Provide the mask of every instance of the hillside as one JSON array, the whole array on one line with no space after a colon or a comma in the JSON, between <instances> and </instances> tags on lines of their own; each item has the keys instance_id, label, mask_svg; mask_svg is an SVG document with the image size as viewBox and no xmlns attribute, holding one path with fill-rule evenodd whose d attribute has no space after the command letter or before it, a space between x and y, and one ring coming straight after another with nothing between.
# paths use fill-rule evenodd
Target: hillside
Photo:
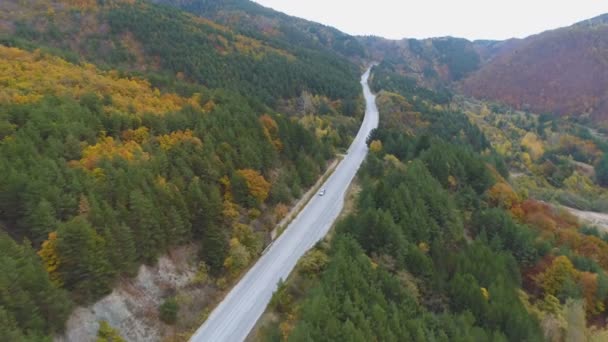
<instances>
[{"instance_id":1,"label":"hillside","mask_svg":"<svg viewBox=\"0 0 608 342\"><path fill-rule=\"evenodd\" d=\"M367 49L373 59L392 65L396 72L415 80L422 86L430 87L445 86L454 81L458 81L477 69L481 65L481 60L474 44L465 39L450 37L443 37L419 40L415 39L391 40L378 37L360 37L361 42Z\"/></svg>"},{"instance_id":2,"label":"hillside","mask_svg":"<svg viewBox=\"0 0 608 342\"><path fill-rule=\"evenodd\" d=\"M211 88L227 88L260 100L264 103L272 105L279 99L299 96L303 91L326 96L333 100L358 97L358 68L353 64L327 51L313 48L288 51L267 39L262 40L237 33L227 27L167 6L155 5L145 1L133 1L119 0L100 3L93 1L52 0L41 2L24 2L9 0L0 3L0 41L7 45L30 49L37 47L44 47L74 62L85 60L105 68L111 68L144 75L157 87L166 88L184 93L189 91L188 83L201 84Z\"/></svg>"},{"instance_id":3,"label":"hillside","mask_svg":"<svg viewBox=\"0 0 608 342\"><path fill-rule=\"evenodd\" d=\"M608 51L608 16L604 15L572 26L545 32L524 39L516 43L515 47L503 51L464 81L461 89L468 95L479 98L496 100L524 110L542 113L553 113L559 115L584 116L588 115L597 122L603 122L608 119Z\"/></svg>"},{"instance_id":4,"label":"hillside","mask_svg":"<svg viewBox=\"0 0 608 342\"><path fill-rule=\"evenodd\" d=\"M245 98L225 91L205 90L188 98L160 91L141 79L119 77L115 71L102 71L91 65L74 65L56 56L0 46L0 67L2 71L0 101L0 168L4 176L0 180L0 223L2 240L29 241L21 246L2 250L2 284L11 284L8 293L19 290L20 296L0 295L0 304L16 328L10 332L32 336L60 331L71 303L89 303L108 293L119 276L132 274L142 262L150 263L172 247L187 243L201 246L200 258L212 276L234 277L260 252L269 227L301 189L312 184L332 153L332 147L297 122L276 114L265 114L249 106ZM53 294L47 301L61 300L61 303L47 303L40 295L32 277L9 280L16 274L10 271L20 254L34 255L36 250L41 259L30 257L34 276L59 294ZM57 304L61 313L39 308ZM25 317L23 309L39 313ZM56 314L58 322L45 325ZM64 300L67 291L71 301Z\"/></svg>"},{"instance_id":5,"label":"hillside","mask_svg":"<svg viewBox=\"0 0 608 342\"><path fill-rule=\"evenodd\" d=\"M98 302L114 289L129 289L130 278L156 263L159 257L183 248L191 252L178 267L191 270L190 279L179 286L201 298L180 299L181 311L175 307L176 288L162 285L147 302L143 318L158 337L178 332L185 334L200 323L203 311L258 257L270 239L270 232L304 191L315 182L337 150L347 146L360 117L359 66L322 45L303 49L281 46L270 40L243 35L228 27L174 8L143 1L80 1L64 0L30 1L0 1L0 171L0 325L0 336L15 340L44 340L61 334L72 311ZM167 306L174 315L188 315L177 323L164 315ZM88 334L100 323L88 322ZM100 324L101 334L112 328Z\"/></svg>"},{"instance_id":6,"label":"hillside","mask_svg":"<svg viewBox=\"0 0 608 342\"><path fill-rule=\"evenodd\" d=\"M318 50L322 49L353 60L360 60L366 56L366 51L357 39L334 28L288 15L260 5L250 0L153 0L153 2L166 4L177 7L194 14L221 23L246 36L271 42L275 46L292 51Z\"/></svg>"},{"instance_id":7,"label":"hillside","mask_svg":"<svg viewBox=\"0 0 608 342\"><path fill-rule=\"evenodd\" d=\"M48 341L55 338L114 340L117 335L136 340L185 340L266 249L305 191L316 196L315 182L349 145L363 113L359 74L365 62L376 61L370 80L381 115L379 128L368 136L369 155L360 169L349 208L326 241L317 244L279 288L270 305L270 318L256 336L266 340L469 340L473 341L606 340L608 315L608 234L579 221L558 205L589 211L608 211L608 139L585 120L568 120L567 115L608 122L608 15L522 39L502 41L472 41L451 37L393 40L376 37L353 37L333 28L280 13L247 0L1 0L0 11L0 341Z\"/></svg>"},{"instance_id":8,"label":"hillside","mask_svg":"<svg viewBox=\"0 0 608 342\"><path fill-rule=\"evenodd\" d=\"M381 126L367 138L370 151L358 174L359 191L353 194L353 209L336 224L334 232L302 258L294 273L280 285L257 329L251 335L253 341L347 340L352 341L394 340L531 341L606 341L606 305L608 301L608 233L582 222L560 207L559 203L584 209L606 210L606 183L608 146L602 138L593 136L587 128L559 118L525 113L459 96L446 100L430 91L386 81L399 79L380 65L373 69ZM593 163L602 176L593 179Z\"/></svg>"}]
</instances>

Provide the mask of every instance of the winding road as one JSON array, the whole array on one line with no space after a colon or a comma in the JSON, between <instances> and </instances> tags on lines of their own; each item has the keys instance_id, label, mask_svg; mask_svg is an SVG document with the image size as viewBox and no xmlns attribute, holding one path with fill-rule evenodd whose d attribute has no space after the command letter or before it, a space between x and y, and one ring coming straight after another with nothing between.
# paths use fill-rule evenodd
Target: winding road
<instances>
[{"instance_id":1,"label":"winding road","mask_svg":"<svg viewBox=\"0 0 608 342\"><path fill-rule=\"evenodd\" d=\"M372 129L377 127L379 118L374 96L367 83L371 68L362 75L361 82L366 103L365 116L359 131L349 148L348 153L322 187L326 189L324 196L314 196L278 239L277 238L257 262L236 285L210 315L203 325L192 335L191 342L218 342L222 341L233 342L243 341L247 336L265 310L280 279L286 279L301 256L325 236L342 210L346 191L367 153L366 139Z\"/></svg>"}]
</instances>

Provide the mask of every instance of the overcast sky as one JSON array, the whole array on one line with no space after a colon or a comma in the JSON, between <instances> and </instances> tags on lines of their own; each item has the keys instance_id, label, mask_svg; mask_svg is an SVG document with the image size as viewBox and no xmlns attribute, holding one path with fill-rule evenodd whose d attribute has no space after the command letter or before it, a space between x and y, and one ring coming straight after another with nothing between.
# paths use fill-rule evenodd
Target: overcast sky
<instances>
[{"instance_id":1,"label":"overcast sky","mask_svg":"<svg viewBox=\"0 0 608 342\"><path fill-rule=\"evenodd\" d=\"M423 38L449 35L471 39L504 39L514 37L523 37L550 29L564 26L608 12L608 0L253 0L263 5L286 13L332 26L350 34L361 35L376 35L394 39L406 38Z\"/></svg>"}]
</instances>

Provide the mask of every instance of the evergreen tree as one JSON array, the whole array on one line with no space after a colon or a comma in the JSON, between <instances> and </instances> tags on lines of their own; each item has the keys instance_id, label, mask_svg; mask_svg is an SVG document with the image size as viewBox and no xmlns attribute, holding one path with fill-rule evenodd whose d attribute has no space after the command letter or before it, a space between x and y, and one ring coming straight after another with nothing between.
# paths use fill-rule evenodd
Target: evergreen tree
<instances>
[{"instance_id":1,"label":"evergreen tree","mask_svg":"<svg viewBox=\"0 0 608 342\"><path fill-rule=\"evenodd\" d=\"M228 253L228 247L227 236L219 225L215 224L211 224L206 227L201 240L201 255L206 264L209 265L211 272L216 275L222 270L224 261Z\"/></svg>"},{"instance_id":2,"label":"evergreen tree","mask_svg":"<svg viewBox=\"0 0 608 342\"><path fill-rule=\"evenodd\" d=\"M129 205L130 213L130 226L134 234L137 238L135 242L137 253L139 257L147 261L152 261L156 255L160 252L161 240L164 235L158 220L158 213L155 209L153 202L139 190L133 190L130 195Z\"/></svg>"},{"instance_id":3,"label":"evergreen tree","mask_svg":"<svg viewBox=\"0 0 608 342\"><path fill-rule=\"evenodd\" d=\"M57 246L60 262L60 266L59 270L66 288L74 292L78 301L87 301L109 292L113 272L106 255L105 242L95 231L85 219L81 217L76 217L67 223L61 224L57 232L58 237Z\"/></svg>"},{"instance_id":4,"label":"evergreen tree","mask_svg":"<svg viewBox=\"0 0 608 342\"><path fill-rule=\"evenodd\" d=\"M56 229L58 223L56 219L56 214L54 209L51 203L45 199L42 199L36 206L33 210L29 216L29 220L30 229L35 242L40 242L46 238L50 232Z\"/></svg>"},{"instance_id":5,"label":"evergreen tree","mask_svg":"<svg viewBox=\"0 0 608 342\"><path fill-rule=\"evenodd\" d=\"M0 232L0 290L0 331L0 335L5 339L19 341L24 340L39 340L41 335L54 333L62 331L65 321L70 313L72 304L65 291L56 287L52 283L39 258L28 244L18 245L6 233Z\"/></svg>"}]
</instances>

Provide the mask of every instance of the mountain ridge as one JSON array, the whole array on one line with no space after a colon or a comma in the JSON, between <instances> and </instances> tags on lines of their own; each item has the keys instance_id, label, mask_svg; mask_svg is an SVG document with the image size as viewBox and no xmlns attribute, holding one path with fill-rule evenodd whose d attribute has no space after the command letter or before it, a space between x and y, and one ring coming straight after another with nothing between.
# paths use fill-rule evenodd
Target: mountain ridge
<instances>
[{"instance_id":1,"label":"mountain ridge","mask_svg":"<svg viewBox=\"0 0 608 342\"><path fill-rule=\"evenodd\" d=\"M597 122L602 122L608 120L608 94L605 90L608 85L608 13L567 27L547 31L531 36L517 42L515 46L499 54L462 82L460 89L466 94L475 97L503 102L516 108L543 113L552 113L559 115L586 116Z\"/></svg>"}]
</instances>

